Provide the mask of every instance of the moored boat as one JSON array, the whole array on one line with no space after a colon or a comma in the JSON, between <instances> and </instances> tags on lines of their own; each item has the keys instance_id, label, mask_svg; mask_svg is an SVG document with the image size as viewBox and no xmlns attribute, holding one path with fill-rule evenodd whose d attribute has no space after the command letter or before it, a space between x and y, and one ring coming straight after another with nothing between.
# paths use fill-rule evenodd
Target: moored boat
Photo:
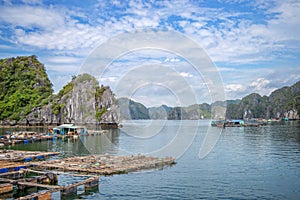
<instances>
[{"instance_id":1,"label":"moored boat","mask_svg":"<svg viewBox=\"0 0 300 200\"><path fill-rule=\"evenodd\" d=\"M218 127L224 127L226 123L226 120L215 120L217 121L212 121L211 124L211 126Z\"/></svg>"},{"instance_id":2,"label":"moored boat","mask_svg":"<svg viewBox=\"0 0 300 200\"><path fill-rule=\"evenodd\" d=\"M245 125L245 124L244 120L236 119L232 120L230 120L226 121L225 126L228 127L244 127Z\"/></svg>"}]
</instances>

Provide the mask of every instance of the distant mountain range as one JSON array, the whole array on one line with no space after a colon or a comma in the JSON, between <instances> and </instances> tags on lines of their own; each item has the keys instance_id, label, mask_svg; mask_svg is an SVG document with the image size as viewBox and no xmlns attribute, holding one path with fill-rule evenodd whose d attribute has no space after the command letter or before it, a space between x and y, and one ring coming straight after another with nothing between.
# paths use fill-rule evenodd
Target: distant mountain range
<instances>
[{"instance_id":1,"label":"distant mountain range","mask_svg":"<svg viewBox=\"0 0 300 200\"><path fill-rule=\"evenodd\" d=\"M155 119L178 120L193 120L210 118L214 118L215 111L211 108L220 107L224 109L227 103L227 108L226 117L232 119L259 118L263 118L267 119L272 118L283 119L281 118L299 119L300 107L300 81L289 87L284 87L273 92L268 96L261 96L257 93L253 93L239 100L229 100L225 102L215 102L212 104L205 103L192 105L185 107L170 107L166 105L147 108L142 104L127 98L116 99L115 96L109 87L100 86L97 80L89 74L83 74L76 76L60 90L58 94L53 94L52 84L49 79L43 64L39 62L36 56L20 56L15 58L0 59L0 125L40 125L70 123L85 124L118 123L119 119Z\"/></svg>"},{"instance_id":2,"label":"distant mountain range","mask_svg":"<svg viewBox=\"0 0 300 200\"><path fill-rule=\"evenodd\" d=\"M256 93L250 94L240 100L228 100L225 102L216 102L210 105L206 103L192 105L187 107L171 107L164 105L157 107L153 107L147 108L142 104L126 98L119 99L119 105L122 111L121 114L121 119L156 119L179 120L193 120L211 118L211 110L213 106L222 106L227 105L226 114L226 118L231 119L242 119L261 118L268 119L273 118L280 119L284 118L295 119L299 119L300 107L300 81L289 87L285 87L276 90L269 96L262 96ZM127 110L126 115L123 111ZM123 103L128 101L127 105Z\"/></svg>"},{"instance_id":3,"label":"distant mountain range","mask_svg":"<svg viewBox=\"0 0 300 200\"><path fill-rule=\"evenodd\" d=\"M266 119L275 118L280 119L284 118L295 119L299 119L300 109L300 81L289 87L285 87L276 90L269 95L271 96L262 96L256 93L253 93L245 97L237 104L227 104L227 118L236 118L240 119L251 118L262 118Z\"/></svg>"}]
</instances>

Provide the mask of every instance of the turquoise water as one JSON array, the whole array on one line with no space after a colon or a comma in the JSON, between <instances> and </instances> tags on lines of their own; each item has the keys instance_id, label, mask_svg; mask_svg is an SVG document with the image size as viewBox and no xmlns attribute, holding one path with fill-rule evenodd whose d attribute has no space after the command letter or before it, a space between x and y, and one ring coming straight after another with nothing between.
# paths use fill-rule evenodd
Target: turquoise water
<instances>
[{"instance_id":1,"label":"turquoise water","mask_svg":"<svg viewBox=\"0 0 300 200\"><path fill-rule=\"evenodd\" d=\"M98 154L107 153L117 155L155 152L166 146L179 134L183 134L192 143L187 150L183 147L179 139L175 145L174 152L180 150L183 154L177 158L177 165L160 170L154 170L100 178L99 191L77 197L85 199L299 199L300 195L300 121L284 122L260 127L228 128L224 129L217 143L208 156L200 160L198 156L200 147L209 126L209 121L168 121L161 123L145 121L131 121L124 123L124 127L119 130L111 130L109 133L97 136L86 136L76 140L63 140L41 142L11 147L13 149L56 151L62 152L58 157L68 157L74 155L87 155L91 153ZM68 181L63 178L59 182ZM195 132L196 137L192 138Z\"/></svg>"}]
</instances>

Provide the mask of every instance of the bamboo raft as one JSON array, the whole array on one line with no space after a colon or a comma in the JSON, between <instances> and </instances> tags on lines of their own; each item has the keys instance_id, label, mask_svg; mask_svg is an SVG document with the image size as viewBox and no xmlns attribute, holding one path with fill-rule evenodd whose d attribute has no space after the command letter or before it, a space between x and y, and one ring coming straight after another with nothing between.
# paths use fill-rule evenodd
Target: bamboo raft
<instances>
[{"instance_id":1,"label":"bamboo raft","mask_svg":"<svg viewBox=\"0 0 300 200\"><path fill-rule=\"evenodd\" d=\"M38 162L30 162L38 169L45 169L66 171L86 173L91 173L95 174L104 175L123 174L126 173L152 169L163 168L175 164L175 159L171 157L160 158L148 156L141 155L131 156L123 156L101 155L96 155L94 156L87 156L67 158L58 160L54 160Z\"/></svg>"},{"instance_id":2,"label":"bamboo raft","mask_svg":"<svg viewBox=\"0 0 300 200\"><path fill-rule=\"evenodd\" d=\"M85 176L86 179L82 181L76 182L72 184L64 186L60 185L57 185L58 181L58 173L37 171L28 169L22 169L17 172L12 172L4 173L0 174L0 195L6 195L10 193L10 197L12 197L12 193L14 189L14 187L18 189L18 191L23 191L31 187L44 188L46 190L18 198L24 200L33 200L37 199L50 200L51 198L51 194L58 191L59 191L62 198L66 197L70 195L77 195L77 187L83 185L85 190L85 191L89 191L93 190L94 191L98 190L99 176L95 176L89 177L90 176ZM40 175L28 178L25 177L27 173L34 173ZM82 176L84 175L68 174L66 175L73 176Z\"/></svg>"},{"instance_id":3,"label":"bamboo raft","mask_svg":"<svg viewBox=\"0 0 300 200\"><path fill-rule=\"evenodd\" d=\"M44 141L49 141L71 139L78 139L78 137L83 136L92 136L101 135L109 133L108 130L89 130L88 133L84 134L75 135L69 134L64 135L56 134L49 134L34 132L16 132L9 134L4 135L0 135L0 148L6 146L21 144L25 144Z\"/></svg>"},{"instance_id":4,"label":"bamboo raft","mask_svg":"<svg viewBox=\"0 0 300 200\"><path fill-rule=\"evenodd\" d=\"M77 139L78 137L78 135L57 135L40 133L32 132L20 132L18 133L14 133L10 135L6 135L0 136L0 147L3 146L7 146L21 144L26 144L36 142L46 141L60 139L64 140L65 139Z\"/></svg>"},{"instance_id":5,"label":"bamboo raft","mask_svg":"<svg viewBox=\"0 0 300 200\"><path fill-rule=\"evenodd\" d=\"M22 162L20 161L27 162L38 159L43 159L47 157L54 156L59 154L59 152L49 152L31 151L27 151L9 150L0 150L0 161L17 162Z\"/></svg>"}]
</instances>

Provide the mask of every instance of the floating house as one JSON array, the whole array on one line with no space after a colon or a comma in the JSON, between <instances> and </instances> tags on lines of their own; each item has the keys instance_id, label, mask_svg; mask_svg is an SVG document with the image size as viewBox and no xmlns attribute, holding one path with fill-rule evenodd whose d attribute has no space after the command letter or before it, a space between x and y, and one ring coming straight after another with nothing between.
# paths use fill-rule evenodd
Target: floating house
<instances>
[{"instance_id":1,"label":"floating house","mask_svg":"<svg viewBox=\"0 0 300 200\"><path fill-rule=\"evenodd\" d=\"M245 122L243 120L235 119L233 120L227 121L225 125L227 127L240 127L245 126Z\"/></svg>"},{"instance_id":2,"label":"floating house","mask_svg":"<svg viewBox=\"0 0 300 200\"><path fill-rule=\"evenodd\" d=\"M82 126L77 126L74 124L63 124L59 126L58 126L54 128L53 127L53 132L54 134L69 135L85 135L87 132L87 128Z\"/></svg>"},{"instance_id":3,"label":"floating house","mask_svg":"<svg viewBox=\"0 0 300 200\"><path fill-rule=\"evenodd\" d=\"M240 127L245 126L245 122L243 120L235 119L233 120L221 120L213 121L211 122L211 126L222 127Z\"/></svg>"}]
</instances>

